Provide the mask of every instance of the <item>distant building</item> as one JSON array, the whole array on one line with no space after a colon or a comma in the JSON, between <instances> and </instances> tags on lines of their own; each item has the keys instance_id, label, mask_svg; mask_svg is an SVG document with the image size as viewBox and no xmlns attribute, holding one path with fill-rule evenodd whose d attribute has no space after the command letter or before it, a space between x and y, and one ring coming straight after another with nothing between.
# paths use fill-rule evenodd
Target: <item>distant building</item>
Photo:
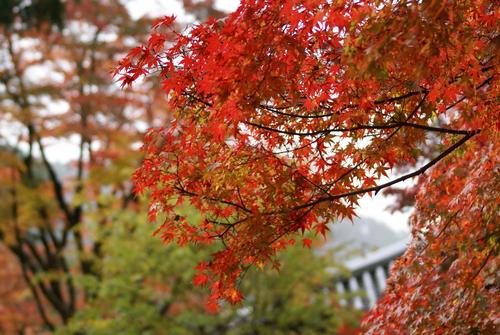
<instances>
[{"instance_id":1,"label":"distant building","mask_svg":"<svg viewBox=\"0 0 500 335\"><path fill-rule=\"evenodd\" d=\"M352 274L349 278L342 278L337 281L336 286L337 292L342 293L350 292L354 294L353 298L349 301L343 300L340 304L352 304L354 307L367 310L374 306L376 302L385 290L387 280L390 274L393 261L404 253L408 245L408 240L403 240L369 253L364 256L353 259L347 262L346 266Z\"/></svg>"},{"instance_id":2,"label":"distant building","mask_svg":"<svg viewBox=\"0 0 500 335\"><path fill-rule=\"evenodd\" d=\"M324 249L339 249L335 253L335 257L341 260L351 274L348 278L340 274L336 283L336 291L346 297L339 302L342 304L350 304L357 308L367 310L374 306L379 297L383 294L394 260L404 253L410 240L410 233L394 231L384 224L374 220L361 218L352 223L344 221L332 225L332 241L325 244Z\"/></svg>"}]
</instances>

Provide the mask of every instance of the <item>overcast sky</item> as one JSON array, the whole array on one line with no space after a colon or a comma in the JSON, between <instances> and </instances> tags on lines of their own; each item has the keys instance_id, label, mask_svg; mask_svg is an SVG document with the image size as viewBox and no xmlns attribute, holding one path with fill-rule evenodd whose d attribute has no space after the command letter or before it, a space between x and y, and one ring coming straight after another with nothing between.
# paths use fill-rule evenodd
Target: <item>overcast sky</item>
<instances>
[{"instance_id":1,"label":"overcast sky","mask_svg":"<svg viewBox=\"0 0 500 335\"><path fill-rule=\"evenodd\" d=\"M176 15L181 21L190 21L183 9L181 1L177 0L128 0L126 4L133 18L136 19L145 15L159 16L168 15ZM216 0L215 8L227 12L235 11L240 1L233 0Z\"/></svg>"}]
</instances>

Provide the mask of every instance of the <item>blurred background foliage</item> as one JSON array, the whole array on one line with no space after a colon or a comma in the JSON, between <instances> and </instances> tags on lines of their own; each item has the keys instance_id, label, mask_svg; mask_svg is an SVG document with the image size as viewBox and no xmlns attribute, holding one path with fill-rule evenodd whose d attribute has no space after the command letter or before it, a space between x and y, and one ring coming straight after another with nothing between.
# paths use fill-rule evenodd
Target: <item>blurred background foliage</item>
<instances>
[{"instance_id":1,"label":"blurred background foliage","mask_svg":"<svg viewBox=\"0 0 500 335\"><path fill-rule=\"evenodd\" d=\"M103 232L107 236L103 245L104 258L100 261L101 279L89 276L79 278L81 284L93 295L83 308L76 313L67 326L59 329L58 334L89 333L94 334L337 334L340 328L354 329L358 323L360 312L337 305L338 298L333 289L333 275L331 270L336 267L341 271L343 267L335 265L331 254L319 256L312 251L297 245L282 253L280 260L283 266L280 272L270 269L251 269L243 278L241 286L246 296L243 302L235 306L224 304L219 314L211 314L206 311L205 302L207 291L192 284L196 264L207 258L212 250L166 245L150 237L154 227L147 223L144 213L121 212L115 215L116 222Z\"/></svg>"},{"instance_id":2,"label":"blurred background foliage","mask_svg":"<svg viewBox=\"0 0 500 335\"><path fill-rule=\"evenodd\" d=\"M29 1L17 0L2 0L0 3L0 24L9 27L17 21L20 21L32 27L34 26L38 27L42 24L50 24L62 28L64 19L64 4L62 0L33 0Z\"/></svg>"},{"instance_id":3,"label":"blurred background foliage","mask_svg":"<svg viewBox=\"0 0 500 335\"><path fill-rule=\"evenodd\" d=\"M223 305L220 313L214 316L206 311L205 301L208 290L193 285L194 267L214 250L165 245L152 236L155 225L148 222L143 199L134 198L130 177L142 158L138 147L147 128L168 121L168 109L156 82L144 82L133 89L121 90L113 81L110 74L116 63L130 48L145 40L150 25L150 19L133 20L122 2L115 0L37 0L29 1L1 0L0 15L0 334L355 334L361 312L338 305L339 297L333 292L333 270L344 271L331 254L320 255L296 245L280 255L281 272L270 269L251 269L240 283L246 299L237 306ZM184 1L183 6L196 20L208 15L222 16L211 1ZM200 220L199 213L191 212L192 220Z\"/></svg>"}]
</instances>

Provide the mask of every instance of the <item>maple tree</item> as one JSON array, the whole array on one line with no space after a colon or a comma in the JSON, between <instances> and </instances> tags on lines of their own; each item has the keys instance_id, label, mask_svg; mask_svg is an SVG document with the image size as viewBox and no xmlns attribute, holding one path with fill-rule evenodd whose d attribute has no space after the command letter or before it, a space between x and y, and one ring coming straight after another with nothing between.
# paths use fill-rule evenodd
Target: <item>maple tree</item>
<instances>
[{"instance_id":1,"label":"maple tree","mask_svg":"<svg viewBox=\"0 0 500 335\"><path fill-rule=\"evenodd\" d=\"M497 69L499 41L498 22L500 14L494 0L406 1L242 0L238 9L223 20L210 19L180 34L173 25L173 16L155 22L148 43L132 49L114 72L125 87L145 75L160 78L174 117L170 123L150 130L144 140L145 159L135 175L136 191L151 194L150 220L161 213L165 220L156 232L164 241L202 245L222 241L223 247L198 267L197 284L208 284L212 292L208 305L216 311L219 299L237 302L243 299L236 281L250 266L268 264L278 268L277 252L291 243L292 235L311 230L323 236L330 221L353 216L359 199L418 176L417 210L412 220L414 241L405 256L397 263L387 295L366 321L367 333L489 333L498 319L498 278L495 270L498 263L498 90ZM174 208L188 202L205 216L201 224L191 224ZM391 169L402 166L413 167L407 174L389 179ZM430 142L435 150L428 160Z\"/></svg>"},{"instance_id":2,"label":"maple tree","mask_svg":"<svg viewBox=\"0 0 500 335\"><path fill-rule=\"evenodd\" d=\"M151 225L146 225L144 200L132 196L130 176L143 156L136 149L147 125L159 124L168 117L162 93L154 89L158 83L148 81L124 93L113 81L109 73L120 56L143 37L150 24L148 20L133 21L119 1L64 1L64 26L57 30L47 22L26 22L15 13L12 23L0 27L0 334L41 333L72 334L148 333L189 334L244 334L273 330L288 333L295 329L317 333L324 329L334 332L341 326L356 327L361 313L337 305L337 294L332 291L325 295L323 290L331 287L333 274L325 271L325 265L334 266L329 259L314 256L312 251L300 252L297 247L283 255L285 278L275 274L250 272L242 283L249 298L243 306L223 306L224 315L215 317L207 312L204 303L208 293L202 288L192 289L193 277L203 281L204 276L195 276L195 264L209 254L207 250L164 245L159 241L151 241ZM185 1L185 8L201 19L204 14L222 15L212 8L213 1L197 2ZM69 164L61 164L53 147L75 157ZM180 206L175 210L191 220L199 220L199 214L193 210L184 212ZM299 287L287 281L287 275L301 278L303 283ZM58 147L67 141L76 144L69 149ZM258 290L249 283L258 280ZM242 316L241 307L248 311Z\"/></svg>"}]
</instances>

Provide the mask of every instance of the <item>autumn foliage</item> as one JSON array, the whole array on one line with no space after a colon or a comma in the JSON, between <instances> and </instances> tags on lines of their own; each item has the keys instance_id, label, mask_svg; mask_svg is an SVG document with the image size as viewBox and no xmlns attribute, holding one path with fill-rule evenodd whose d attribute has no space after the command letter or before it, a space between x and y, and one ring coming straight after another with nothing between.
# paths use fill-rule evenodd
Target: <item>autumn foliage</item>
<instances>
[{"instance_id":1,"label":"autumn foliage","mask_svg":"<svg viewBox=\"0 0 500 335\"><path fill-rule=\"evenodd\" d=\"M133 49L122 61L115 74L125 87L144 75L160 77L175 119L163 127L149 130L143 147L147 155L135 176L137 192L147 191L151 194L150 218L154 221L160 212L163 223L156 232L166 242L206 244L222 241L222 247L208 262L199 265L195 283L209 286L213 294L209 304L215 310L220 298L237 303L242 297L237 287L239 277L251 266L270 264L277 268L276 253L291 243L292 237L310 230L323 236L330 221L353 216L358 201L364 194L374 194L407 179L418 177L417 210L412 220L414 240L405 256L397 263L387 295L366 320L366 331L375 334L434 333L463 334L492 332L498 319L498 207L498 60L499 42L498 21L500 13L494 1L478 0L401 2L385 1L359 1L289 0L283 1L243 0L238 10L223 20L210 19L181 33L175 30L171 16L154 23L148 44ZM185 202L198 209L205 217L201 224L192 225L174 209ZM390 179L392 169L403 166L412 168L407 174ZM427 156L431 143L433 156Z\"/></svg>"},{"instance_id":2,"label":"autumn foliage","mask_svg":"<svg viewBox=\"0 0 500 335\"><path fill-rule=\"evenodd\" d=\"M134 197L130 177L144 156L137 148L148 126L166 123L169 118L163 91L159 90L158 80L147 81L123 91L109 73L134 44L147 40L151 19L133 19L121 0L31 0L0 1L0 334L104 334L243 334L270 333L321 334L351 331L359 326L361 312L339 304L339 298L348 298L334 291L334 269L341 271L341 264L330 255L318 256L312 250L303 250L300 243L280 254L282 276L271 269L249 271L240 284L249 299L238 305L225 305L218 316L210 314L205 303L209 291L202 287L193 287L193 281L201 285L209 279L208 275L195 269L196 264L207 257L217 246L202 249L192 246L164 245L161 240L150 238L155 226L147 222L146 197ZM184 11L201 21L207 14L221 17L212 0L199 1L183 0ZM193 225L200 223L200 213L187 203L175 209ZM159 34L150 41L160 44L169 41Z\"/></svg>"}]
</instances>

